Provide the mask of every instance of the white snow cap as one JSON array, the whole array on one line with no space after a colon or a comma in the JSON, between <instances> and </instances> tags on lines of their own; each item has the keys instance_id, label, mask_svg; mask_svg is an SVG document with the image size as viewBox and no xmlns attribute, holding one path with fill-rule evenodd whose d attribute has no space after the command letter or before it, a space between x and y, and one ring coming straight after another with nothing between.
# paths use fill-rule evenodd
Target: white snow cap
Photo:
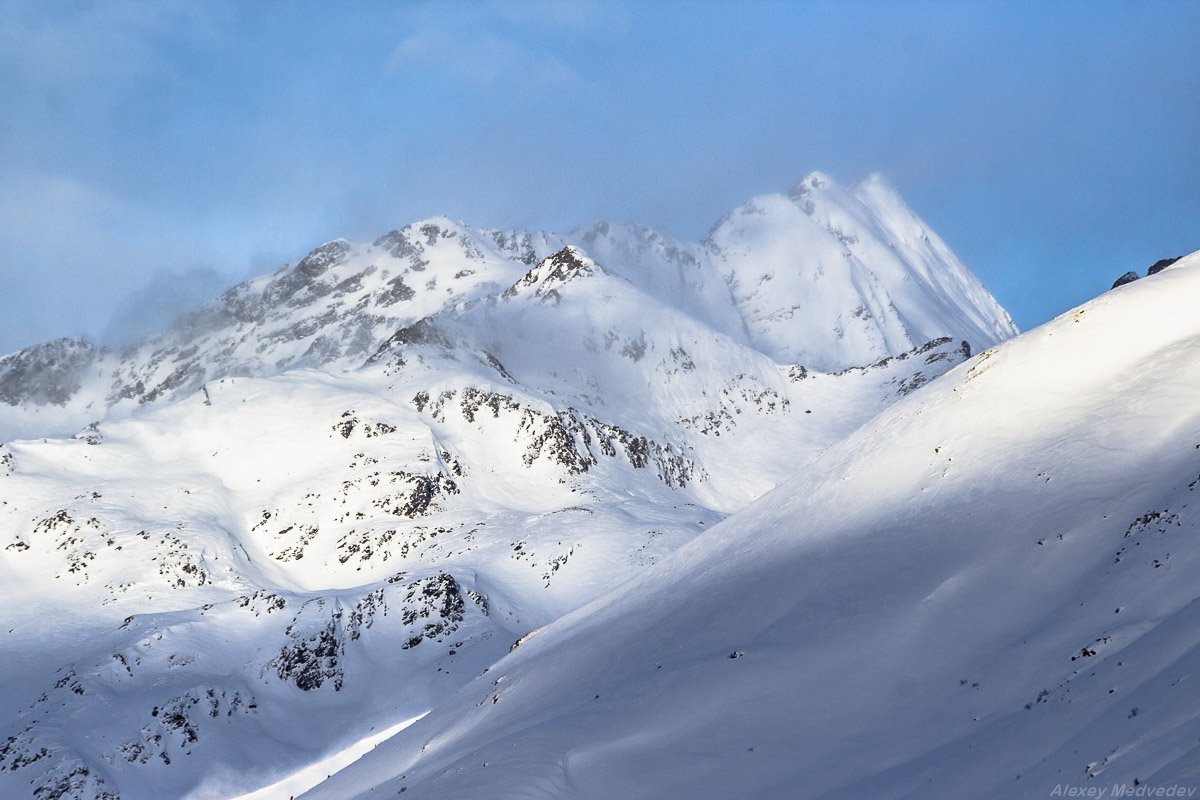
<instances>
[{"instance_id":1,"label":"white snow cap","mask_svg":"<svg viewBox=\"0 0 1200 800\"><path fill-rule=\"evenodd\" d=\"M816 171L795 184L787 195L773 194L756 197L719 221L705 240L729 283L753 344L776 360L833 370L895 354L932 339L946 336L968 341L975 350L984 349L1018 332L1010 317L957 257L905 204L883 178L875 174L847 188Z\"/></svg>"}]
</instances>

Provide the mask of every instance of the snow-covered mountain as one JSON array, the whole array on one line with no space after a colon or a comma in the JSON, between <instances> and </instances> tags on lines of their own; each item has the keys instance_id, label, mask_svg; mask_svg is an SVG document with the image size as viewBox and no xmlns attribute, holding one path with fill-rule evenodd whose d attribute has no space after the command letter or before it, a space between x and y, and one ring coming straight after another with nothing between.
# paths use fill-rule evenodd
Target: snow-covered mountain
<instances>
[{"instance_id":1,"label":"snow-covered mountain","mask_svg":"<svg viewBox=\"0 0 1200 800\"><path fill-rule=\"evenodd\" d=\"M789 194L757 197L718 222L704 242L727 279L753 345L778 361L804 363L826 371L903 351L935 337L948 335L976 343L993 343L1016 333L1011 321L977 279L909 209L881 177L875 175L847 189L816 172L795 185ZM819 304L807 301L820 296Z\"/></svg>"},{"instance_id":2,"label":"snow-covered mountain","mask_svg":"<svg viewBox=\"0 0 1200 800\"><path fill-rule=\"evenodd\" d=\"M301 366L339 371L359 366L393 332L435 314L455 316L480 303L490 302L538 262L567 245L574 246L649 298L779 362L830 373L869 364L944 337L966 341L977 351L1016 333L1013 323L979 282L877 176L844 190L823 176L813 173L789 194L757 197L719 221L701 243L688 243L641 226L600 223L568 235L473 229L445 218L432 218L395 230L366 245L333 240L275 273L239 285L185 317L168 330L117 353L75 339L48 343L0 358L0 438L72 433L93 421L126 416L148 405L198 391L207 382L234 376L264 377Z\"/></svg>"},{"instance_id":3,"label":"snow-covered mountain","mask_svg":"<svg viewBox=\"0 0 1200 800\"><path fill-rule=\"evenodd\" d=\"M6 610L0 644L6 670L0 701L0 795L45 798L226 798L335 762L324 760L441 705L523 639L636 576L796 474L815 476L826 451L887 407L1015 330L980 284L877 178L843 191L815 174L788 195L759 197L717 224L704 242L687 243L637 225L598 224L568 235L477 230L441 217L414 223L364 245L335 240L275 273L237 286L164 331L119 353L64 339L0 358L0 599ZM285 797L302 787L293 780L270 791Z\"/></svg>"},{"instance_id":4,"label":"snow-covered mountain","mask_svg":"<svg viewBox=\"0 0 1200 800\"><path fill-rule=\"evenodd\" d=\"M1200 780L1200 630L1195 623L1200 594L1200 320L1200 253L1153 276L1116 289L1035 330L973 357L832 446L762 499L707 531L618 589L542 629L424 718L310 793L312 800L386 797L727 798L1021 798L1067 796L1191 796Z\"/></svg>"}]
</instances>

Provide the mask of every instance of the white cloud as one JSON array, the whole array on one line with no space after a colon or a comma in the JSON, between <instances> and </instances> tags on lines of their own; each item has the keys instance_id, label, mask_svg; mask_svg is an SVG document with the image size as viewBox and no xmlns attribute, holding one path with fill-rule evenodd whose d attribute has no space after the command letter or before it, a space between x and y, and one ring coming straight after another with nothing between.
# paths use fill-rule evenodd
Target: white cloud
<instances>
[{"instance_id":1,"label":"white cloud","mask_svg":"<svg viewBox=\"0 0 1200 800\"><path fill-rule=\"evenodd\" d=\"M487 9L497 17L517 23L537 27L554 27L595 32L622 29L628 20L628 11L612 3L603 3L597 0L492 0L487 3Z\"/></svg>"},{"instance_id":2,"label":"white cloud","mask_svg":"<svg viewBox=\"0 0 1200 800\"><path fill-rule=\"evenodd\" d=\"M129 294L117 304L112 316L99 336L100 343L112 347L120 347L134 343L149 335L165 329L180 316L196 308L228 287L231 281L211 267L193 267L184 269L159 268L147 284Z\"/></svg>"},{"instance_id":3,"label":"white cloud","mask_svg":"<svg viewBox=\"0 0 1200 800\"><path fill-rule=\"evenodd\" d=\"M63 90L105 87L121 91L141 75L163 72L168 63L160 49L163 38L181 33L194 42L212 42L221 37L222 6L215 2L200 4L174 0L151 3L116 0L92 5L76 4L61 6L35 4L0 15L0 61L10 72L7 81L19 77L23 84Z\"/></svg>"},{"instance_id":4,"label":"white cloud","mask_svg":"<svg viewBox=\"0 0 1200 800\"><path fill-rule=\"evenodd\" d=\"M23 173L7 176L0 189L0 242L57 250L61 245L92 244L106 238L106 230L111 228L113 220L129 213L124 203L113 194L62 174Z\"/></svg>"},{"instance_id":5,"label":"white cloud","mask_svg":"<svg viewBox=\"0 0 1200 800\"><path fill-rule=\"evenodd\" d=\"M391 53L386 65L389 72L398 73L410 70L430 71L451 77L479 89L492 89L502 85L530 88L558 88L580 83L582 79L573 68L553 54L531 52L513 41L490 33L447 32L432 30L418 33L403 40Z\"/></svg>"},{"instance_id":6,"label":"white cloud","mask_svg":"<svg viewBox=\"0 0 1200 800\"><path fill-rule=\"evenodd\" d=\"M232 282L228 255L188 241L173 241L165 235L146 237L134 221L145 219L150 211L117 195L65 174L26 172L0 180L0 284L4 313L0 315L0 354L60 335L81 335L94 340L101 333L106 343L122 344L161 325ZM140 289L150 275L157 275L149 289Z\"/></svg>"}]
</instances>

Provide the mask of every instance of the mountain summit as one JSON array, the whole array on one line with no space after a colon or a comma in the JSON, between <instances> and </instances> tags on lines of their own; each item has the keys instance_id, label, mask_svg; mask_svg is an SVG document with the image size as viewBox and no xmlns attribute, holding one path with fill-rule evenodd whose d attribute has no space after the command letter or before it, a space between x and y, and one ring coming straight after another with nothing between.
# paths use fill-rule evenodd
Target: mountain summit
<instances>
[{"instance_id":1,"label":"mountain summit","mask_svg":"<svg viewBox=\"0 0 1200 800\"><path fill-rule=\"evenodd\" d=\"M876 175L850 187L840 187L825 176L815 172L793 186L788 195L767 195L751 200L718 222L704 240L726 277L755 347L779 361L807 363L820 369L835 370L850 362L893 355L940 335L966 340L981 349L1017 333L1009 317L940 239L914 215L884 180Z\"/></svg>"}]
</instances>

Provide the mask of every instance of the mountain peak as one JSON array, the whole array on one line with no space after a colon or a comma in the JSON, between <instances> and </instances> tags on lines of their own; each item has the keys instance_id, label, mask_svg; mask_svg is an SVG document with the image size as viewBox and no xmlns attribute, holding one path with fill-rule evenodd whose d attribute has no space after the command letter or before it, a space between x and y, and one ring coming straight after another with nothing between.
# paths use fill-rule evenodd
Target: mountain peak
<instances>
[{"instance_id":1,"label":"mountain peak","mask_svg":"<svg viewBox=\"0 0 1200 800\"><path fill-rule=\"evenodd\" d=\"M836 182L826 174L818 171L812 171L801 180L794 183L788 192L788 196L795 200L806 196L815 191L836 185Z\"/></svg>"},{"instance_id":2,"label":"mountain peak","mask_svg":"<svg viewBox=\"0 0 1200 800\"><path fill-rule=\"evenodd\" d=\"M55 383L78 391L53 424L60 434L98 418L124 416L143 405L180 396L228 375L270 376L300 366L337 370L360 366L394 332L449 309L460 314L480 302L524 293L556 303L564 287L600 272L620 278L665 308L681 312L704 326L779 363L832 372L898 355L937 337L967 340L976 352L1015 332L1008 318L974 276L902 203L879 176L871 176L848 190L818 171L795 184L791 193L756 196L718 222L702 242L687 241L636 223L599 222L568 234L473 229L446 216L432 216L389 231L367 245L336 238L317 247L295 263L232 288L163 331L114 354L97 355L87 381ZM15 411L0 416L0 434L46 432L49 416Z\"/></svg>"},{"instance_id":3,"label":"mountain peak","mask_svg":"<svg viewBox=\"0 0 1200 800\"><path fill-rule=\"evenodd\" d=\"M540 298L557 300L559 296L557 290L569 282L605 271L589 258L578 248L572 245L567 245L537 264L524 276L503 293L504 298L510 298L522 293L526 288L535 287L534 295Z\"/></svg>"},{"instance_id":4,"label":"mountain peak","mask_svg":"<svg viewBox=\"0 0 1200 800\"><path fill-rule=\"evenodd\" d=\"M1017 332L1010 319L976 278L892 192L876 175L848 190L821 173L813 173L795 185L788 195L772 194L756 197L719 221L705 242L729 283L753 345L781 363L798 363L828 371L893 355L942 336L968 341L977 352Z\"/></svg>"}]
</instances>

